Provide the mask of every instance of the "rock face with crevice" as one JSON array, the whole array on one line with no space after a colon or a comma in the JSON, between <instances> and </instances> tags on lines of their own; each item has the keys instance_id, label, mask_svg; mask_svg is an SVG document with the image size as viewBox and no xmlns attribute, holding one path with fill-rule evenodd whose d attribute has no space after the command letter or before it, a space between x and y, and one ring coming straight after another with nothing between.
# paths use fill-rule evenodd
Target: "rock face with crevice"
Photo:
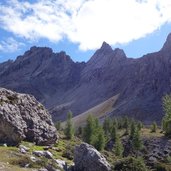
<instances>
[{"instance_id":1,"label":"rock face with crevice","mask_svg":"<svg viewBox=\"0 0 171 171\"><path fill-rule=\"evenodd\" d=\"M21 94L2 88L0 88L0 143L6 143L10 145L15 145L19 143L23 140L28 140L26 141L34 142L38 145L45 145L52 144L56 142L57 138L56 130L49 114L43 106L43 105L38 102L34 97L26 94Z\"/></svg>"}]
</instances>

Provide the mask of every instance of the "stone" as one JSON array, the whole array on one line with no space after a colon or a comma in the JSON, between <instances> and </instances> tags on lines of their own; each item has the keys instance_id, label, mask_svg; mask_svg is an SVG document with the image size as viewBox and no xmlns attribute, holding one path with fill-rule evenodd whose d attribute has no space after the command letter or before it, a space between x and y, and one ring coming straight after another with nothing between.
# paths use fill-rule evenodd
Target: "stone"
<instances>
[{"instance_id":1,"label":"stone","mask_svg":"<svg viewBox=\"0 0 171 171\"><path fill-rule=\"evenodd\" d=\"M38 157L40 157L44 156L44 151L34 151L31 153Z\"/></svg>"},{"instance_id":2,"label":"stone","mask_svg":"<svg viewBox=\"0 0 171 171\"><path fill-rule=\"evenodd\" d=\"M53 159L53 154L52 153L48 151L44 151L44 156L49 159Z\"/></svg>"},{"instance_id":3,"label":"stone","mask_svg":"<svg viewBox=\"0 0 171 171\"><path fill-rule=\"evenodd\" d=\"M3 88L0 88L0 143L6 143L11 145L15 145L20 143L20 142L24 140L32 142L34 142L38 145L48 145L53 144L57 141L57 136L56 129L49 114L42 104L39 103L34 97L30 95L17 93Z\"/></svg>"},{"instance_id":4,"label":"stone","mask_svg":"<svg viewBox=\"0 0 171 171\"><path fill-rule=\"evenodd\" d=\"M30 156L30 160L33 162L36 162L37 161L36 157L32 156Z\"/></svg>"},{"instance_id":5,"label":"stone","mask_svg":"<svg viewBox=\"0 0 171 171\"><path fill-rule=\"evenodd\" d=\"M18 149L20 150L20 152L24 154L28 152L24 149L22 148Z\"/></svg>"},{"instance_id":6,"label":"stone","mask_svg":"<svg viewBox=\"0 0 171 171\"><path fill-rule=\"evenodd\" d=\"M21 153L25 154L26 153L31 149L23 145L19 145L19 149Z\"/></svg>"},{"instance_id":7,"label":"stone","mask_svg":"<svg viewBox=\"0 0 171 171\"><path fill-rule=\"evenodd\" d=\"M7 147L7 146L6 142L4 145L3 143L3 147Z\"/></svg>"},{"instance_id":8,"label":"stone","mask_svg":"<svg viewBox=\"0 0 171 171\"><path fill-rule=\"evenodd\" d=\"M53 154L51 152L47 151L35 151L31 152L36 156L38 157L42 157L43 156L49 159L53 159Z\"/></svg>"},{"instance_id":9,"label":"stone","mask_svg":"<svg viewBox=\"0 0 171 171\"><path fill-rule=\"evenodd\" d=\"M75 147L74 155L75 171L111 171L111 167L109 163L106 160L103 155L99 152L92 146L86 143L82 143L81 145Z\"/></svg>"},{"instance_id":10,"label":"stone","mask_svg":"<svg viewBox=\"0 0 171 171\"><path fill-rule=\"evenodd\" d=\"M55 159L53 160L58 166L59 167L62 169L67 170L67 165L65 161L59 159Z\"/></svg>"},{"instance_id":11,"label":"stone","mask_svg":"<svg viewBox=\"0 0 171 171\"><path fill-rule=\"evenodd\" d=\"M46 168L42 168L37 171L48 171Z\"/></svg>"}]
</instances>

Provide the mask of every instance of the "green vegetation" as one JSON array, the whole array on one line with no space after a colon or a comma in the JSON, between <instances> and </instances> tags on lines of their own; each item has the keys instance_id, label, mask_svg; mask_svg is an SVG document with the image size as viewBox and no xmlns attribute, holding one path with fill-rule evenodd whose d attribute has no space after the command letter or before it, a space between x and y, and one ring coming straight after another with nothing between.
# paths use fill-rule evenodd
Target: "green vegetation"
<instances>
[{"instance_id":1,"label":"green vegetation","mask_svg":"<svg viewBox=\"0 0 171 171\"><path fill-rule=\"evenodd\" d=\"M157 130L157 126L156 122L153 122L151 126L151 132L156 132Z\"/></svg>"},{"instance_id":2,"label":"green vegetation","mask_svg":"<svg viewBox=\"0 0 171 171\"><path fill-rule=\"evenodd\" d=\"M164 95L163 102L163 107L165 114L163 118L162 123L163 130L167 136L170 136L171 134L171 95L166 95L165 97Z\"/></svg>"},{"instance_id":3,"label":"green vegetation","mask_svg":"<svg viewBox=\"0 0 171 171\"><path fill-rule=\"evenodd\" d=\"M66 127L64 133L65 131L65 135L67 139L72 139L74 135L74 129L72 121L72 114L70 111L67 115L67 120Z\"/></svg>"},{"instance_id":4,"label":"green vegetation","mask_svg":"<svg viewBox=\"0 0 171 171\"><path fill-rule=\"evenodd\" d=\"M111 129L111 125L109 117L105 117L105 119L103 123L103 127L106 138L107 137L110 135Z\"/></svg>"},{"instance_id":5,"label":"green vegetation","mask_svg":"<svg viewBox=\"0 0 171 171\"><path fill-rule=\"evenodd\" d=\"M61 121L57 121L55 125L56 128L59 132L61 129Z\"/></svg>"},{"instance_id":6,"label":"green vegetation","mask_svg":"<svg viewBox=\"0 0 171 171\"><path fill-rule=\"evenodd\" d=\"M114 139L112 140L116 141L117 131L116 125L114 124L113 124L111 132L111 139Z\"/></svg>"},{"instance_id":7,"label":"green vegetation","mask_svg":"<svg viewBox=\"0 0 171 171\"><path fill-rule=\"evenodd\" d=\"M142 149L143 147L143 143L140 136L140 132L136 127L135 132L132 139L132 146L135 151L138 151Z\"/></svg>"},{"instance_id":8,"label":"green vegetation","mask_svg":"<svg viewBox=\"0 0 171 171\"><path fill-rule=\"evenodd\" d=\"M83 140L88 143L92 145L98 150L102 151L105 145L105 138L103 129L101 125L99 125L99 123L98 119L95 118L91 115L89 115L87 119L86 126L85 124L83 135Z\"/></svg>"},{"instance_id":9,"label":"green vegetation","mask_svg":"<svg viewBox=\"0 0 171 171\"><path fill-rule=\"evenodd\" d=\"M74 129L75 127L72 121L72 113L70 112L68 113L67 118L64 129L61 128L61 122L57 122L55 126L60 134L60 138L53 148L47 149L54 155L54 159L58 159L65 160L68 165L73 164L74 153L74 149L76 145L80 144L84 141L92 145L104 155L109 163L113 166L114 171L170 171L171 169L171 158L169 154L162 160L149 164L147 143L148 144L152 138L153 140L158 143L158 140L164 139L164 145L166 140L169 142L168 136L171 136L171 96L168 95L163 98L163 107L165 114L162 121L162 132L160 127L157 126L156 122L152 123L151 127L143 126L142 122L127 117L110 119L107 117L105 117L103 122L99 121L98 119L91 115L89 115L87 119L85 124ZM22 145L29 147L29 152L26 154L22 154L19 152L17 147L0 147L0 165L8 162L9 164L8 166L5 164L6 171L24 171L21 169L29 163L29 167L24 170L31 171L32 168L38 169L50 165L59 168L55 164L52 159L46 159L45 157L41 157L41 163L40 160L36 162L31 161L30 157L33 151L38 150L43 150L47 147L37 146L34 143L22 142ZM154 145L156 148L159 144L150 144L150 148ZM167 138L163 136L167 135ZM138 157L140 154L141 158Z\"/></svg>"},{"instance_id":10,"label":"green vegetation","mask_svg":"<svg viewBox=\"0 0 171 171\"><path fill-rule=\"evenodd\" d=\"M121 157L122 157L123 152L124 148L120 139L119 135L117 134L116 133L115 142L114 151L116 156Z\"/></svg>"},{"instance_id":11,"label":"green vegetation","mask_svg":"<svg viewBox=\"0 0 171 171\"><path fill-rule=\"evenodd\" d=\"M127 157L129 158L126 158L119 160L115 163L114 170L115 171L146 171L148 170L144 163L143 159L141 158L136 158L138 159L131 157Z\"/></svg>"}]
</instances>

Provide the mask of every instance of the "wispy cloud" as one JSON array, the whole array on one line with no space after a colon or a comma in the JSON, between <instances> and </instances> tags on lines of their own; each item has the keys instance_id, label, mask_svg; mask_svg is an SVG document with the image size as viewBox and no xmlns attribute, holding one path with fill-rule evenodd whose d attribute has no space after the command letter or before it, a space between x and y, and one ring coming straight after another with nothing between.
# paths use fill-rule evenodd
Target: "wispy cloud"
<instances>
[{"instance_id":1,"label":"wispy cloud","mask_svg":"<svg viewBox=\"0 0 171 171\"><path fill-rule=\"evenodd\" d=\"M15 51L20 49L22 45L23 47L24 45L24 43L16 41L14 38L11 37L5 40L6 41L1 41L0 44L0 52L4 52L6 53L9 52L7 53L15 52Z\"/></svg>"},{"instance_id":2,"label":"wispy cloud","mask_svg":"<svg viewBox=\"0 0 171 171\"><path fill-rule=\"evenodd\" d=\"M0 9L0 27L21 37L31 40L37 40L41 38L45 38L51 41L57 42L65 37L71 41L79 44L81 49L85 50L90 49L95 49L99 47L103 41L106 41L112 45L119 43L127 43L131 41L145 36L148 34L153 32L161 27L165 22L171 22L171 0L131 0L127 1L123 0L55 0L43 0L35 1L35 3L30 3L27 1L10 0L5 4L1 4Z\"/></svg>"}]
</instances>

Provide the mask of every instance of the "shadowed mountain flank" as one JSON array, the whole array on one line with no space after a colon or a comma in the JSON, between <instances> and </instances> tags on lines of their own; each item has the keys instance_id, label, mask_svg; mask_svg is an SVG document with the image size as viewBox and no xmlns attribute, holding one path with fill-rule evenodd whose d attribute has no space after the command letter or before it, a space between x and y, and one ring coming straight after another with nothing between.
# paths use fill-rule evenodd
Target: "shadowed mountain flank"
<instances>
[{"instance_id":1,"label":"shadowed mountain flank","mask_svg":"<svg viewBox=\"0 0 171 171\"><path fill-rule=\"evenodd\" d=\"M127 58L123 50L117 48L113 50L106 42L103 42L101 48L97 50L87 63L84 62L80 63L71 61L73 60L64 52L54 53L51 48L43 47L33 47L22 55L18 57L15 61L10 61L0 64L0 86L23 93L28 93L34 95L36 99L43 103L50 112L54 120L62 120L66 118L66 113L70 110L73 112L74 116L83 113L117 95L117 100L113 105L113 109L107 114L114 115L124 115L126 114L147 122L154 120L160 120L162 116L162 111L161 100L164 95L171 92L170 82L171 74L171 34L169 34L165 43L161 50L157 52L148 54L138 59Z\"/></svg>"}]
</instances>

